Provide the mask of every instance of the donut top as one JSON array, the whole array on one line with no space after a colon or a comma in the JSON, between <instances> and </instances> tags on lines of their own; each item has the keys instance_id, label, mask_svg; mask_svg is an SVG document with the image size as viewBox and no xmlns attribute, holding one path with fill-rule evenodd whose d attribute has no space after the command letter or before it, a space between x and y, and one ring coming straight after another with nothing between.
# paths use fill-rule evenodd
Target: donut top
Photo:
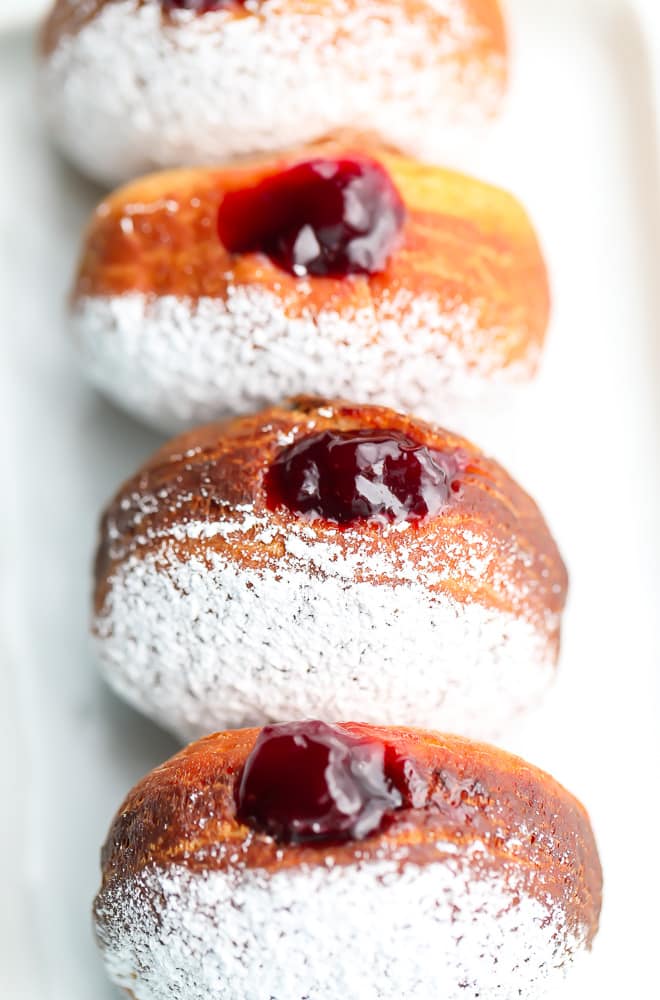
<instances>
[{"instance_id":1,"label":"donut top","mask_svg":"<svg viewBox=\"0 0 660 1000\"><path fill-rule=\"evenodd\" d=\"M221 201L218 216L219 236L224 246L233 253L263 252L282 268L299 277L309 274L320 276L360 273L373 274L383 270L398 240L405 215L403 202L389 175L382 165L365 157L342 159L324 157L302 162L264 179L253 186L229 192Z\"/></svg>"},{"instance_id":2,"label":"donut top","mask_svg":"<svg viewBox=\"0 0 660 1000\"><path fill-rule=\"evenodd\" d=\"M567 589L567 574L556 545L535 503L500 467L469 442L445 430L382 407L354 405L340 401L299 398L286 405L192 431L165 445L117 494L103 516L96 568L96 605L101 613L114 575L125 559L157 555L159 562L198 560L203 564L214 552L243 569L280 574L298 567L318 579L344 573L350 581L400 586L412 581L453 598L520 615L556 632Z\"/></svg>"},{"instance_id":3,"label":"donut top","mask_svg":"<svg viewBox=\"0 0 660 1000\"><path fill-rule=\"evenodd\" d=\"M420 781L409 762L401 759L380 740L355 735L338 726L331 726L319 720L268 726L263 729L244 765L236 789L237 817L242 823L273 836L279 843L332 842L358 840L383 829L394 811L411 805Z\"/></svg>"},{"instance_id":4,"label":"donut top","mask_svg":"<svg viewBox=\"0 0 660 1000\"><path fill-rule=\"evenodd\" d=\"M439 514L452 496L460 492L460 483L455 477L462 463L460 452L446 453L431 449L399 431L370 429L353 431L327 431L302 437L298 442L283 450L271 465L264 479L267 503L274 510L281 504L311 520L321 517L341 526L365 519L387 523L413 522Z\"/></svg>"},{"instance_id":5,"label":"donut top","mask_svg":"<svg viewBox=\"0 0 660 1000\"><path fill-rule=\"evenodd\" d=\"M300 867L346 866L358 861L387 860L424 866L448 857L467 857L476 878L514 869L522 874L523 888L550 908L562 905L569 928L586 927L589 941L597 927L602 881L598 854L586 812L581 804L545 773L502 751L461 738L416 730L345 723L320 729L316 723L301 736L291 726L221 732L191 745L140 781L128 796L112 824L102 855L104 885L137 874L148 865L182 865L193 871L256 869L272 872Z\"/></svg>"},{"instance_id":6,"label":"donut top","mask_svg":"<svg viewBox=\"0 0 660 1000\"><path fill-rule=\"evenodd\" d=\"M527 364L542 347L549 313L549 292L546 270L536 236L524 209L510 194L462 175L383 152L367 142L360 147L333 142L232 167L167 171L145 177L115 192L98 206L87 231L73 291L74 301L92 297L113 297L128 294L177 297L193 303L205 299L227 302L236 293L272 297L287 317L384 315L400 321L417 318L424 329L434 317L444 317L440 329L451 330L452 342L483 366ZM379 271L357 273L295 274L291 257L283 264L258 248L253 236L250 252L232 252L219 236L219 217L231 207L281 184L309 172L309 160L369 164L377 183L372 186L371 203L388 211L370 212ZM360 240L351 240L351 249L365 249ZM222 233L232 247L235 234ZM406 210L402 222L399 198ZM386 234L378 228L386 218ZM237 235L244 236L239 219ZM339 206L345 206L345 188Z\"/></svg>"}]
</instances>

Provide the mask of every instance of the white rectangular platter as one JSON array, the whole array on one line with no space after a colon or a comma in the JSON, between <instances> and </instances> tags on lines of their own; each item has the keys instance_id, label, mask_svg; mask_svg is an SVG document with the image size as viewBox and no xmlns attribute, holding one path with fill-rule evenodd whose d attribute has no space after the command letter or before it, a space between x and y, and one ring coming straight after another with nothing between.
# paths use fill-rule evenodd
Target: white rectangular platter
<instances>
[{"instance_id":1,"label":"white rectangular platter","mask_svg":"<svg viewBox=\"0 0 660 1000\"><path fill-rule=\"evenodd\" d=\"M496 454L540 501L564 551L573 578L559 680L548 702L506 745L555 774L589 805L607 877L602 929L593 954L554 998L657 996L658 856L659 673L660 543L660 194L650 21L640 20L633 5L605 0L510 0L515 76L509 112L478 153L460 166L515 191L528 206L541 232L553 276L555 311L542 376L513 412L495 414L482 445ZM33 90L31 33L15 28L0 34L0 401L0 480L0 997L39 1000L111 1000L92 940L89 912L98 877L98 851L113 812L132 782L176 748L170 739L114 699L97 678L85 637L97 511L119 483L156 444L157 438L111 408L80 380L67 343L63 304L76 256L80 227L100 194L68 169L49 149L41 130Z\"/></svg>"}]
</instances>

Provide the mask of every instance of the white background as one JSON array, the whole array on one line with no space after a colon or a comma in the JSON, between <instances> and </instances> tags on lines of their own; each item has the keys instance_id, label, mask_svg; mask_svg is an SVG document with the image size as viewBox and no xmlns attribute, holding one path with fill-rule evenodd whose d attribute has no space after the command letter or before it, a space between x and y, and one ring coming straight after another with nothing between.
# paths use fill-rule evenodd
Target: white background
<instances>
[{"instance_id":1,"label":"white background","mask_svg":"<svg viewBox=\"0 0 660 1000\"><path fill-rule=\"evenodd\" d=\"M605 867L606 891L602 927L593 956L555 998L657 996L658 867L658 664L660 445L660 207L656 115L660 58L648 61L660 15L654 0L642 6L652 19L641 29L624 0L510 0L517 69L510 108L502 125L462 166L511 189L525 200L540 230L553 275L555 309L543 372L517 410L494 415L480 442L503 459L543 506L569 564L572 583L559 681L547 704L506 745L553 772L585 801L592 815ZM157 439L98 399L78 378L66 341L63 302L76 256L80 227L99 194L51 154L40 128L32 91L31 38L19 30L0 41L0 453L2 457L0 544L0 997L36 1000L110 1000L91 937L89 907L98 880L98 850L115 807L135 779L173 750L172 741L115 700L96 679L85 639L91 560L98 510L118 484L153 447ZM38 5L0 0L0 18Z\"/></svg>"}]
</instances>

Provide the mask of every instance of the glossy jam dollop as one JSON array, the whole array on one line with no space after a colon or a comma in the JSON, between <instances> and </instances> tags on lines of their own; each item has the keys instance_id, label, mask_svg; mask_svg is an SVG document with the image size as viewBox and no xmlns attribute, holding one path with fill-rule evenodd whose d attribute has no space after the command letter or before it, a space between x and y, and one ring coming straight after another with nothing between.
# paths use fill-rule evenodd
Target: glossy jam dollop
<instances>
[{"instance_id":1,"label":"glossy jam dollop","mask_svg":"<svg viewBox=\"0 0 660 1000\"><path fill-rule=\"evenodd\" d=\"M403 807L421 805L419 789L422 779L411 762L404 762L380 741L355 736L339 727L314 720L264 727L239 776L236 795L237 816L240 821L271 836L280 843L337 842L363 838L381 830L394 812Z\"/></svg>"},{"instance_id":2,"label":"glossy jam dollop","mask_svg":"<svg viewBox=\"0 0 660 1000\"><path fill-rule=\"evenodd\" d=\"M274 510L283 505L293 512L311 519L321 518L344 526L359 520L377 521L383 524L417 521L440 514L457 490L454 478L458 470L457 456L428 448L400 432L369 429L353 431L327 431L306 437L284 450L270 466L264 481L268 506Z\"/></svg>"},{"instance_id":3,"label":"glossy jam dollop","mask_svg":"<svg viewBox=\"0 0 660 1000\"><path fill-rule=\"evenodd\" d=\"M382 271L397 243L405 215L403 202L389 175L381 165L368 159L318 159L301 163L265 179L253 187L226 194L219 208L218 229L221 243L233 253L262 252L280 267L296 275L339 276L355 273L371 274Z\"/></svg>"}]
</instances>

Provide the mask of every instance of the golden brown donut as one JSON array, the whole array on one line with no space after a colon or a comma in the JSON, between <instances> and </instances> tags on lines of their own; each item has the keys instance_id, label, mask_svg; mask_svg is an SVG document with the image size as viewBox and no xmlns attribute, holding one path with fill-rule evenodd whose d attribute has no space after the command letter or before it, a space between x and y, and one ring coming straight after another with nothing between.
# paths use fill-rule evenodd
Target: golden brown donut
<instances>
[{"instance_id":1,"label":"golden brown donut","mask_svg":"<svg viewBox=\"0 0 660 1000\"><path fill-rule=\"evenodd\" d=\"M88 226L73 292L73 331L83 365L93 382L119 404L161 429L176 430L231 414L248 412L298 393L316 393L385 404L457 427L478 402L501 402L536 372L549 316L548 277L536 235L525 211L512 195L464 176L367 147L329 143L236 167L180 170L144 177L103 200ZM218 217L231 197L289 175L294 168L319 163L356 163L377 174L403 202L403 222L379 271L342 275L293 272L259 250L230 252L221 240ZM375 209L375 226L384 213Z\"/></svg>"},{"instance_id":2,"label":"golden brown donut","mask_svg":"<svg viewBox=\"0 0 660 1000\"><path fill-rule=\"evenodd\" d=\"M435 159L465 147L500 110L507 83L508 65L505 29L498 0L298 0L201 0L57 0L44 26L41 45L41 100L54 141L85 173L110 185L152 169L274 152L348 129L370 132L390 146Z\"/></svg>"},{"instance_id":3,"label":"golden brown donut","mask_svg":"<svg viewBox=\"0 0 660 1000\"><path fill-rule=\"evenodd\" d=\"M139 709L183 736L288 718L359 718L365 721L435 726L484 738L499 733L510 720L537 702L554 676L568 578L557 547L537 506L497 463L455 434L383 408L300 398L287 405L193 431L165 445L118 492L103 517L96 568L94 636L103 672L113 687ZM318 498L309 508L280 492L321 475ZM326 466L339 442L345 467ZM340 510L333 507L349 489L357 492ZM405 488L392 483L403 475ZM425 507L414 506L423 493Z\"/></svg>"},{"instance_id":4,"label":"golden brown donut","mask_svg":"<svg viewBox=\"0 0 660 1000\"><path fill-rule=\"evenodd\" d=\"M136 784L114 819L102 854L103 882L94 907L98 939L110 977L138 1000L295 1000L305 997L398 1000L402 997L496 1000L535 999L564 974L580 951L590 948L598 926L602 881L599 859L588 817L582 805L547 774L496 748L428 731L347 724L332 727L310 723L218 733L188 747Z\"/></svg>"}]
</instances>

